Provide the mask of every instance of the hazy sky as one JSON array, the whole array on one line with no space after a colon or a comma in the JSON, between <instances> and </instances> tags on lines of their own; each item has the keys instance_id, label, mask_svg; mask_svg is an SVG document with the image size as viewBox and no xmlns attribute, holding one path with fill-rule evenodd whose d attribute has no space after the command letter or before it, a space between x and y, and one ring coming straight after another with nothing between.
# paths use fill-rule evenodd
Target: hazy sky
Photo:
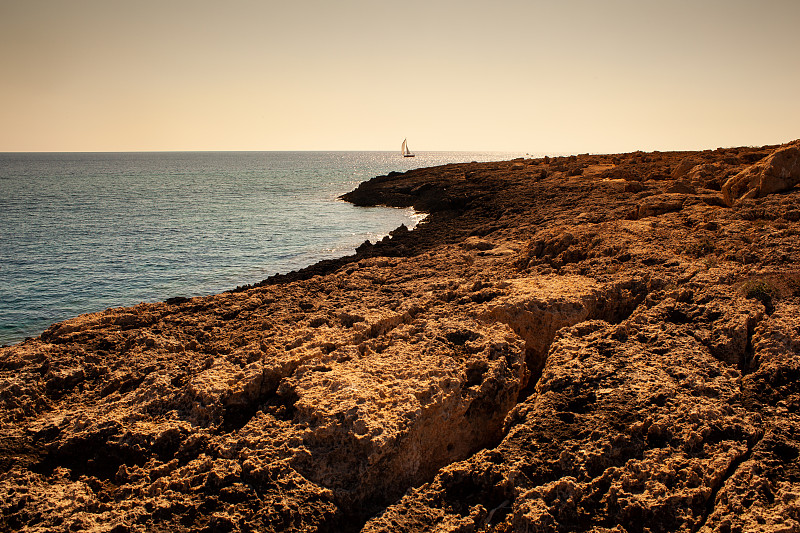
<instances>
[{"instance_id":1,"label":"hazy sky","mask_svg":"<svg viewBox=\"0 0 800 533\"><path fill-rule=\"evenodd\" d=\"M265 150L396 150L405 136L413 150L501 150L531 152L607 152L709 148L782 143L800 136L800 0L586 1L389 1L97 0L0 0L0 151Z\"/></svg>"}]
</instances>

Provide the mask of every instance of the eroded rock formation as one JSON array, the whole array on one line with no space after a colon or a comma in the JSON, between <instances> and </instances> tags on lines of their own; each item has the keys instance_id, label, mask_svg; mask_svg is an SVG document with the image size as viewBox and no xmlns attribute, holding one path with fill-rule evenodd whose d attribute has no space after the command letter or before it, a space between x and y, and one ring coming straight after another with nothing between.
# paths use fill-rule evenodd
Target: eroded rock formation
<instances>
[{"instance_id":1,"label":"eroded rock formation","mask_svg":"<svg viewBox=\"0 0 800 533\"><path fill-rule=\"evenodd\" d=\"M778 149L763 160L745 169L729 179L722 187L722 192L728 205L732 205L736 202L744 199L761 197L766 195L791 189L800 182L800 140Z\"/></svg>"},{"instance_id":2,"label":"eroded rock formation","mask_svg":"<svg viewBox=\"0 0 800 533\"><path fill-rule=\"evenodd\" d=\"M450 165L375 178L345 197L358 205L414 206L431 214L419 227L360 247L357 254L219 295L109 310L55 324L39 337L0 350L0 529L30 531L497 531L800 531L800 240L800 193L786 168L794 145L685 153L641 153ZM783 180L781 188L769 185L770 176Z\"/></svg>"}]
</instances>

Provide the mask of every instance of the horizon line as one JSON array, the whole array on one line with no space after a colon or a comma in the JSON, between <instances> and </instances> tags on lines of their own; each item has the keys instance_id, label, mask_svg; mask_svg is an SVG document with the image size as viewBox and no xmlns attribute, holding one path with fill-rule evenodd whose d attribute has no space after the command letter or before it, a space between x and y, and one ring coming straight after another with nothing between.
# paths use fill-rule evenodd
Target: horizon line
<instances>
[{"instance_id":1,"label":"horizon line","mask_svg":"<svg viewBox=\"0 0 800 533\"><path fill-rule=\"evenodd\" d=\"M793 141L788 141L781 143L760 145L754 144L748 144L699 148L680 148L652 149L640 148L631 150L615 151L555 150L541 150L537 151L523 150L471 150L467 149L457 150L415 150L414 154L439 153L479 153L522 154L532 157L543 157L547 155L563 156L568 155L610 155L632 153L700 152L736 148L756 148L778 146ZM165 153L307 153L361 153L365 152L380 153L393 153L397 150L367 150L345 149L332 150L328 149L260 150L249 149L241 150L227 150L201 149L193 150L167 149L165 150L32 150L4 151L0 150L0 154L80 154Z\"/></svg>"},{"instance_id":2,"label":"horizon line","mask_svg":"<svg viewBox=\"0 0 800 533\"><path fill-rule=\"evenodd\" d=\"M679 146L669 146L661 148L657 148L650 146L608 148L597 150L588 150L584 147L576 149L541 149L537 150L511 149L471 149L415 150L414 154L439 153L485 153L524 154L528 156L541 157L545 155L609 155L633 153L697 152L736 148L758 148L773 147L793 142L797 139L791 139L787 141L765 143L748 143L699 147ZM145 149L123 150L90 150L0 150L0 154L100 154L123 153L329 153L333 152L342 153L361 153L365 152L380 153L389 153L400 152L395 149Z\"/></svg>"}]
</instances>

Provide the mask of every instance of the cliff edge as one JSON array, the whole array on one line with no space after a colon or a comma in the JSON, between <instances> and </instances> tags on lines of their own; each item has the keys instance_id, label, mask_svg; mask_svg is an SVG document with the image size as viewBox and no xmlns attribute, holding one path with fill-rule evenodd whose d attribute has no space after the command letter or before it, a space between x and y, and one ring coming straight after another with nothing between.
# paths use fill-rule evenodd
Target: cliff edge
<instances>
[{"instance_id":1,"label":"cliff edge","mask_svg":"<svg viewBox=\"0 0 800 533\"><path fill-rule=\"evenodd\" d=\"M9 531L361 531L366 532L693 531L800 531L800 143L707 151L578 156L450 165L376 177L344 197L357 205L413 206L430 214L413 232L401 227L380 242L361 245L356 254L219 295L107 310L55 324L38 337L0 351L0 528Z\"/></svg>"}]
</instances>

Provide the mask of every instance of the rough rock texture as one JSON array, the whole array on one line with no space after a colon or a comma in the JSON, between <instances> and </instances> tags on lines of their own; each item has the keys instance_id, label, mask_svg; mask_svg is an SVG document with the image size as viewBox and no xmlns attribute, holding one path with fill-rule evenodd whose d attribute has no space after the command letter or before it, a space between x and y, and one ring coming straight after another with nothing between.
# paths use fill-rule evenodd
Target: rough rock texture
<instances>
[{"instance_id":1,"label":"rough rock texture","mask_svg":"<svg viewBox=\"0 0 800 533\"><path fill-rule=\"evenodd\" d=\"M367 532L572 531L800 531L800 194L789 170L793 145L687 153L639 153L452 165L378 177L345 196L358 205L413 206L430 214L414 232L401 227L379 243L364 243L355 254L223 294L108 310L55 324L40 336L0 351L0 530L29 531L363 531Z\"/></svg>"},{"instance_id":2,"label":"rough rock texture","mask_svg":"<svg viewBox=\"0 0 800 533\"><path fill-rule=\"evenodd\" d=\"M722 190L726 203L731 205L740 200L748 198L756 198L778 192L789 190L800 182L800 141L796 141L790 145L777 150L764 160L749 167L732 177L723 185Z\"/></svg>"}]
</instances>

